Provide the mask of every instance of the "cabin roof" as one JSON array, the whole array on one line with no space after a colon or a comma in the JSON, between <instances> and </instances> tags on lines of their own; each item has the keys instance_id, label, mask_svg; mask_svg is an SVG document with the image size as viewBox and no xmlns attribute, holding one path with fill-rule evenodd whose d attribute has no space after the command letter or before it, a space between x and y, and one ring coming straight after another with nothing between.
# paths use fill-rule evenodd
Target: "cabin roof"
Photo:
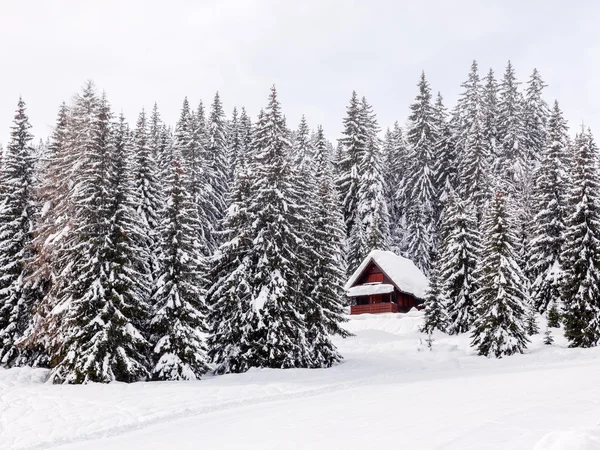
<instances>
[{"instance_id":1,"label":"cabin roof","mask_svg":"<svg viewBox=\"0 0 600 450\"><path fill-rule=\"evenodd\" d=\"M347 297L355 297L372 295L385 294L390 293L394 291L394 287L392 284L376 283L366 283L368 284L359 285L352 287L347 290Z\"/></svg>"},{"instance_id":2,"label":"cabin roof","mask_svg":"<svg viewBox=\"0 0 600 450\"><path fill-rule=\"evenodd\" d=\"M425 275L416 266L412 261L389 251L377 250L372 250L352 275L344 287L347 292L352 288L371 261L372 261L382 270L400 291L411 294L418 298L424 298L429 283Z\"/></svg>"}]
</instances>

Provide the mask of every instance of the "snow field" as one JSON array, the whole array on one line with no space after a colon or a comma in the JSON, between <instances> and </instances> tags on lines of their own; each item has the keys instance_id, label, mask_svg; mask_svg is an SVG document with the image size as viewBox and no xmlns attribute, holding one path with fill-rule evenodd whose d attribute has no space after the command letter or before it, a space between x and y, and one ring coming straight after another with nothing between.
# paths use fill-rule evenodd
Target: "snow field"
<instances>
[{"instance_id":1,"label":"snow field","mask_svg":"<svg viewBox=\"0 0 600 450\"><path fill-rule=\"evenodd\" d=\"M433 351L429 350L418 328L423 316L419 313L367 315L352 317L346 326L356 336L336 341L346 361L332 369L253 370L241 375L209 376L198 382L115 383L78 386L45 384L46 370L28 368L0 370L0 449L54 448L91 450L104 449L195 449L200 447L224 449L337 449L397 448L406 449L508 449L563 450L600 448L600 388L597 381L600 370L600 349L568 349L559 330L554 330L556 344L550 347L542 345L542 334L533 337L527 353L497 360L475 356L469 346L469 336L434 335Z\"/></svg>"}]
</instances>

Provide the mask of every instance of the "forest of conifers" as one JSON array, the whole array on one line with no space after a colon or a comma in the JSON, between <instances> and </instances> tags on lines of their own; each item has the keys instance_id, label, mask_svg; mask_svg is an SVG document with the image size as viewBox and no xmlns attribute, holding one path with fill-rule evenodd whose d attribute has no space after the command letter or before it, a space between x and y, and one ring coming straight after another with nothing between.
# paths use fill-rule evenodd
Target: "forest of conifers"
<instances>
[{"instance_id":1,"label":"forest of conifers","mask_svg":"<svg viewBox=\"0 0 600 450\"><path fill-rule=\"evenodd\" d=\"M341 360L331 336L346 336L344 281L372 249L391 250L410 259L430 278L430 289L425 301L424 332L471 333L473 346L481 356L500 357L524 351L542 316L547 327L562 327L571 346L596 346L600 338L600 187L598 183L598 150L590 129L569 130L557 101L546 102L542 77L535 69L527 82L519 83L510 62L498 80L492 70L482 75L474 61L456 105L447 109L439 92L435 97L423 73L408 118L383 130L369 101L353 92L344 117L342 136L332 145L319 125L312 129L304 117L296 128L287 123L274 86L264 107L254 118L242 107L226 115L218 93L209 107L192 107L185 98L177 124L164 124L157 106L131 124L112 110L108 97L88 81L71 102L60 106L54 131L48 140L35 145L24 100L19 99L10 134L0 162L0 363L6 367L29 365L50 368L54 383L198 379L210 369L218 373L244 372L251 368L329 367Z\"/></svg>"}]
</instances>

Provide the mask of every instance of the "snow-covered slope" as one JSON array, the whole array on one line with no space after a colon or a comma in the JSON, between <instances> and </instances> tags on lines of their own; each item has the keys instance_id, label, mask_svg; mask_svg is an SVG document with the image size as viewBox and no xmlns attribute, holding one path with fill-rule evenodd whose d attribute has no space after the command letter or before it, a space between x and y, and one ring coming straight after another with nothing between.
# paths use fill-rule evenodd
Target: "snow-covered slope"
<instances>
[{"instance_id":1,"label":"snow-covered slope","mask_svg":"<svg viewBox=\"0 0 600 450\"><path fill-rule=\"evenodd\" d=\"M597 448L600 418L600 349L565 349L560 333L556 333L557 346L548 347L541 344L542 335L534 337L528 353L499 360L490 360L473 355L468 347L469 337L436 335L432 352L422 342L418 329L422 313L354 316L346 326L356 336L337 342L346 359L340 366L323 370L254 370L245 374L210 377L198 382L148 383L75 386L56 386L43 383L46 371L29 369L0 370L0 449L49 448L76 449L189 449L204 448L227 449L369 449L374 448L433 449L533 449L544 450Z\"/></svg>"}]
</instances>

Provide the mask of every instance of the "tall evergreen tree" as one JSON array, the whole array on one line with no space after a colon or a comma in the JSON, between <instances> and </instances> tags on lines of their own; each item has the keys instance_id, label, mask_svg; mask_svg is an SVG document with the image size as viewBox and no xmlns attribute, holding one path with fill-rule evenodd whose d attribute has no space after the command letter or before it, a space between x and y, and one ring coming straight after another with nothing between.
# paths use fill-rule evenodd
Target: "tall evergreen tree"
<instances>
[{"instance_id":1,"label":"tall evergreen tree","mask_svg":"<svg viewBox=\"0 0 600 450\"><path fill-rule=\"evenodd\" d=\"M77 99L73 111L73 124L77 137L73 143L78 159L72 192L73 212L73 227L66 239L67 246L62 256L68 260L64 264L72 269L68 273L68 283L60 294L67 309L60 333L62 342L54 359L59 361L50 375L54 382L75 383L122 381L131 382L145 377L147 373L147 343L138 328L147 308L146 297L147 288L141 275L135 271L137 258L144 258L143 249L136 245L138 219L132 206L128 201L131 197L131 188L125 156L130 153L127 147L127 131L123 119L113 133L110 107L104 95L98 100L92 85L88 85Z\"/></svg>"},{"instance_id":2,"label":"tall evergreen tree","mask_svg":"<svg viewBox=\"0 0 600 450\"><path fill-rule=\"evenodd\" d=\"M523 106L523 117L524 137L523 144L525 148L526 157L533 169L540 162L543 149L546 144L546 130L549 114L548 106L542 97L542 92L545 85L537 69L534 69L527 86Z\"/></svg>"},{"instance_id":3,"label":"tall evergreen tree","mask_svg":"<svg viewBox=\"0 0 600 450\"><path fill-rule=\"evenodd\" d=\"M364 155L359 167L361 175L359 180L358 199L358 216L361 222L354 225L364 227L364 242L366 246L357 261L350 261L350 265L357 267L370 251L376 249L386 250L389 246L389 214L385 197L385 191L380 151L380 143L377 135L378 127L374 114L372 114L370 106L363 97L361 109L368 132Z\"/></svg>"},{"instance_id":4,"label":"tall evergreen tree","mask_svg":"<svg viewBox=\"0 0 600 450\"><path fill-rule=\"evenodd\" d=\"M450 334L467 332L470 328L475 316L475 304L474 293L476 289L474 275L480 252L480 239L475 214L472 208L459 198L457 194L452 193L448 201L442 227L442 242L439 263L439 276L443 291L447 299L448 321L447 330Z\"/></svg>"},{"instance_id":5,"label":"tall evergreen tree","mask_svg":"<svg viewBox=\"0 0 600 450\"><path fill-rule=\"evenodd\" d=\"M407 134L411 162L406 184L404 198L407 211L407 234L408 240L406 250L409 258L413 260L417 266L427 274L431 267L431 258L434 251L436 239L436 203L438 196L436 188L435 157L437 131L435 127L434 110L431 100L431 90L423 72L418 86L420 90L415 102L411 107L411 112Z\"/></svg>"},{"instance_id":6,"label":"tall evergreen tree","mask_svg":"<svg viewBox=\"0 0 600 450\"><path fill-rule=\"evenodd\" d=\"M251 165L253 176L249 212L253 218L251 233L254 245L251 251L251 262L254 266L252 285L254 305L258 312L264 331L256 343L261 350L265 366L275 368L303 367L307 365L306 327L298 307L302 301L299 283L302 279L299 270L302 265L301 255L306 254L304 247L302 214L295 201L299 196L287 175L289 171L289 155L291 147L285 122L274 86L269 99L269 104L257 126L254 154Z\"/></svg>"},{"instance_id":7,"label":"tall evergreen tree","mask_svg":"<svg viewBox=\"0 0 600 450\"><path fill-rule=\"evenodd\" d=\"M252 219L248 210L252 184L251 175L246 163L236 165L234 181L230 195L230 204L223 223L223 243L216 254L209 278L214 281L208 292L210 334L207 342L209 358L217 364L216 373L236 373L245 372L250 368L264 365L261 352L255 347L261 331L258 312L253 303L252 276L254 267L251 261L252 237L250 233L251 229Z\"/></svg>"},{"instance_id":8,"label":"tall evergreen tree","mask_svg":"<svg viewBox=\"0 0 600 450\"><path fill-rule=\"evenodd\" d=\"M207 330L205 318L208 311L205 301L205 280L203 274L206 269L206 263L202 255L202 250L197 231L199 228L198 209L190 190L191 182L189 178L193 173L190 169L191 161L184 159L180 146L173 148L173 156L167 180L168 186L168 194L162 215L163 219L160 229L162 250L160 256L161 272L156 281L153 301L156 307L151 323L152 342L154 346L154 366L151 372L154 380L198 380L208 369L206 361L206 349L202 334ZM180 124L178 132L182 134L184 130Z\"/></svg>"},{"instance_id":9,"label":"tall evergreen tree","mask_svg":"<svg viewBox=\"0 0 600 450\"><path fill-rule=\"evenodd\" d=\"M536 173L536 184L534 194L534 216L529 260L532 280L532 300L539 311L544 313L551 302L559 300L560 296L560 280L561 268L560 257L564 241L566 200L568 180L568 162L567 158L568 144L568 127L557 102L555 102L548 124L548 134L546 143L542 150L540 165Z\"/></svg>"},{"instance_id":10,"label":"tall evergreen tree","mask_svg":"<svg viewBox=\"0 0 600 450\"><path fill-rule=\"evenodd\" d=\"M27 328L31 319L33 305L25 282L26 264L32 256L32 248L31 243L33 236L35 205L33 199L35 160L31 143L33 137L30 132L30 125L24 101L19 98L11 132L11 137L0 168L0 365L9 366L20 365L26 362L27 357L17 345Z\"/></svg>"},{"instance_id":11,"label":"tall evergreen tree","mask_svg":"<svg viewBox=\"0 0 600 450\"><path fill-rule=\"evenodd\" d=\"M346 111L346 116L343 122L344 127L343 136L339 141L340 157L337 168L338 174L338 178L337 183L341 198L347 236L353 236L353 225L359 221L358 216L358 193L361 175L360 168L364 155L368 136L363 119L362 121L360 100L354 91ZM355 269L350 265L349 270Z\"/></svg>"},{"instance_id":12,"label":"tall evergreen tree","mask_svg":"<svg viewBox=\"0 0 600 450\"><path fill-rule=\"evenodd\" d=\"M582 131L575 140L575 152L572 169L572 186L568 195L568 213L561 257L564 273L562 289L562 297L564 304L564 316L565 334L571 347L589 347L597 345L600 337L600 205L597 161L598 151L590 131Z\"/></svg>"},{"instance_id":13,"label":"tall evergreen tree","mask_svg":"<svg viewBox=\"0 0 600 450\"><path fill-rule=\"evenodd\" d=\"M161 178L160 170L151 147L152 143L151 138L148 134L148 129L145 112L143 110L139 116L133 138L133 160L131 177L133 181L133 201L139 218L141 222L139 226L147 240L146 246L149 251L148 258L143 267L137 268L152 280L159 270L157 257L159 248L159 238L158 231L160 223L160 212L163 204Z\"/></svg>"},{"instance_id":14,"label":"tall evergreen tree","mask_svg":"<svg viewBox=\"0 0 600 450\"><path fill-rule=\"evenodd\" d=\"M490 170L495 168L495 162L500 159L501 153L500 148L500 144L498 140L498 85L494 75L494 71L490 69L486 77L482 90L482 114L484 141L489 153L490 160L488 164L490 165Z\"/></svg>"},{"instance_id":15,"label":"tall evergreen tree","mask_svg":"<svg viewBox=\"0 0 600 450\"><path fill-rule=\"evenodd\" d=\"M438 195L436 206L437 207L436 216L438 220L441 218L443 208L451 193L455 189L457 174L457 159L455 141L450 124L448 120L448 113L443 103L443 96L438 92L435 105L435 110L434 119L437 132L437 143L435 153L437 155L434 161L435 172L437 177L436 184Z\"/></svg>"},{"instance_id":16,"label":"tall evergreen tree","mask_svg":"<svg viewBox=\"0 0 600 450\"><path fill-rule=\"evenodd\" d=\"M36 216L34 246L34 258L29 266L31 289L38 292L40 299L34 311L33 320L25 334L24 345L32 355L30 363L35 366L48 366L48 357L53 339L57 334L57 327L61 323L65 308L54 308L61 299L57 294L61 291L61 285L67 281L63 265L64 259L59 257L69 228L71 212L71 203L68 195L72 185L75 157L72 147L73 129L70 110L64 102L59 109L56 125L51 136L39 183L36 187L35 198L38 208Z\"/></svg>"},{"instance_id":17,"label":"tall evergreen tree","mask_svg":"<svg viewBox=\"0 0 600 450\"><path fill-rule=\"evenodd\" d=\"M518 89L519 83L516 79L515 72L509 60L503 79L500 84L498 94L498 117L497 124L498 150L498 158L496 170L496 174L513 185L519 180L526 165L526 151L524 147L524 136L525 132L523 118L523 101L522 96Z\"/></svg>"},{"instance_id":18,"label":"tall evergreen tree","mask_svg":"<svg viewBox=\"0 0 600 450\"><path fill-rule=\"evenodd\" d=\"M468 131L464 145L463 153L458 167L459 179L457 189L460 195L477 213L478 223L482 218L482 213L486 203L489 199L490 195L490 152L483 128L483 124L480 115L477 115L471 125L471 129Z\"/></svg>"},{"instance_id":19,"label":"tall evergreen tree","mask_svg":"<svg viewBox=\"0 0 600 450\"><path fill-rule=\"evenodd\" d=\"M402 185L407 174L406 163L407 165L407 149L404 140L402 130L396 121L392 130L388 130L385 139L383 155L383 173L385 185L385 192L390 220L390 250L398 254L403 253L404 238L404 213L401 195L403 190Z\"/></svg>"},{"instance_id":20,"label":"tall evergreen tree","mask_svg":"<svg viewBox=\"0 0 600 450\"><path fill-rule=\"evenodd\" d=\"M219 241L218 232L220 227L220 223L224 216L226 207L226 197L229 191L229 153L227 135L227 123L218 91L212 102L207 131L207 149L204 153L204 174L205 180L208 184L205 189L213 215L209 218L213 225L209 234L205 236L206 241L210 255L218 248Z\"/></svg>"},{"instance_id":21,"label":"tall evergreen tree","mask_svg":"<svg viewBox=\"0 0 600 450\"><path fill-rule=\"evenodd\" d=\"M311 204L310 225L307 237L310 248L308 262L307 286L311 289L307 292L308 300L305 315L307 343L309 347L310 363L312 367L329 367L342 359L331 339L332 335L348 336L348 333L339 325L345 320L343 306L340 300L344 298L343 288L344 276L344 242L343 219L336 189L333 180L333 167L325 141L323 130L319 125L316 135L315 152L310 176L312 189L311 196L315 202Z\"/></svg>"},{"instance_id":22,"label":"tall evergreen tree","mask_svg":"<svg viewBox=\"0 0 600 450\"><path fill-rule=\"evenodd\" d=\"M434 265L431 273L429 277L429 287L425 297L424 320L421 331L427 334L431 334L434 330L445 331L448 324L448 319L446 311L446 306L448 302L443 284L440 278L440 271L439 266Z\"/></svg>"},{"instance_id":23,"label":"tall evergreen tree","mask_svg":"<svg viewBox=\"0 0 600 450\"><path fill-rule=\"evenodd\" d=\"M472 332L472 343L480 355L499 358L503 356L522 352L526 347L528 340L524 327L527 300L525 296L525 278L517 262L517 256L514 249L516 240L513 223L506 204L505 194L498 191L490 206L489 211L484 223L484 230L481 265L476 273L478 288L475 294L477 313Z\"/></svg>"}]
</instances>

